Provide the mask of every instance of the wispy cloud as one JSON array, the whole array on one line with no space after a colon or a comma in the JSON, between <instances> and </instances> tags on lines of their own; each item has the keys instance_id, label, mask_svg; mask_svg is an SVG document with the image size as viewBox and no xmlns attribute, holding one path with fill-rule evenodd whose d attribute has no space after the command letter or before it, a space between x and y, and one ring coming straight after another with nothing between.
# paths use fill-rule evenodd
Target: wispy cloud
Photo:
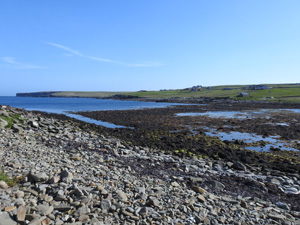
<instances>
[{"instance_id":1,"label":"wispy cloud","mask_svg":"<svg viewBox=\"0 0 300 225\"><path fill-rule=\"evenodd\" d=\"M96 57L83 54L80 52L69 47L54 43L50 42L46 43L48 44L58 48L62 49L76 56L77 56L90 59L92 60L104 62L109 63L119 64L120 65L132 67L155 67L162 66L162 64L158 62L142 63L127 63L113 60L104 58ZM70 56L69 53L68 56Z\"/></svg>"},{"instance_id":2,"label":"wispy cloud","mask_svg":"<svg viewBox=\"0 0 300 225\"><path fill-rule=\"evenodd\" d=\"M16 58L10 57L1 57L1 60L7 65L11 68L16 69L41 69L42 67L26 63L19 62L14 59Z\"/></svg>"}]
</instances>

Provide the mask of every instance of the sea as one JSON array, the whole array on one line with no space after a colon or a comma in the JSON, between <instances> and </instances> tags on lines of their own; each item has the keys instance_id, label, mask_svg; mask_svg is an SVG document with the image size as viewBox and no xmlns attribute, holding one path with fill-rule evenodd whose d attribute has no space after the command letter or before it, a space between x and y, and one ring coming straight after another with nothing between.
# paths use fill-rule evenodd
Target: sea
<instances>
[{"instance_id":1,"label":"sea","mask_svg":"<svg viewBox=\"0 0 300 225\"><path fill-rule=\"evenodd\" d=\"M126 101L107 99L82 98L44 97L26 97L4 96L0 96L0 105L8 105L13 107L20 108L31 111L33 110L38 111L60 114L64 114L68 116L82 121L112 128L123 128L125 127L102 121L94 120L89 118L74 114L71 112L86 111L91 111L114 110L128 110L148 108L161 108L170 106L175 105L183 105L178 103L161 103L153 102L131 101Z\"/></svg>"}]
</instances>

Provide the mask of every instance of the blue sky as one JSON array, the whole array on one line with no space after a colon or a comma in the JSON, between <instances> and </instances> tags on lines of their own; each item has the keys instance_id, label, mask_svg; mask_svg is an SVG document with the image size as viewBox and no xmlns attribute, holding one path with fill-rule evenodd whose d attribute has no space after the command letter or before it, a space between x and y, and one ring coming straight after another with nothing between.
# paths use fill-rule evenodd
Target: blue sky
<instances>
[{"instance_id":1,"label":"blue sky","mask_svg":"<svg viewBox=\"0 0 300 225\"><path fill-rule=\"evenodd\" d=\"M112 0L108 1L94 0L47 0L43 1L23 0L0 0L0 72L1 82L0 95L14 95L18 92L54 91L137 91L142 89L151 90L184 88L199 84L207 86L231 84L290 83L300 82L300 0L214 0L210 1L202 0Z\"/></svg>"}]
</instances>

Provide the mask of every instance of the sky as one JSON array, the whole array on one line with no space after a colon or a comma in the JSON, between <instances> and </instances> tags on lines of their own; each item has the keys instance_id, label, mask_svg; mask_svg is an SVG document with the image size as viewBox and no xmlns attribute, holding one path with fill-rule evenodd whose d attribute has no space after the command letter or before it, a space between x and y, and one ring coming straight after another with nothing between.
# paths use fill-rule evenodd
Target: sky
<instances>
[{"instance_id":1,"label":"sky","mask_svg":"<svg viewBox=\"0 0 300 225\"><path fill-rule=\"evenodd\" d=\"M12 96L20 92L53 91L127 91L173 89L179 89L199 85L208 86L238 84L300 83L300 0L142 0L86 0L0 0L0 96Z\"/></svg>"}]
</instances>

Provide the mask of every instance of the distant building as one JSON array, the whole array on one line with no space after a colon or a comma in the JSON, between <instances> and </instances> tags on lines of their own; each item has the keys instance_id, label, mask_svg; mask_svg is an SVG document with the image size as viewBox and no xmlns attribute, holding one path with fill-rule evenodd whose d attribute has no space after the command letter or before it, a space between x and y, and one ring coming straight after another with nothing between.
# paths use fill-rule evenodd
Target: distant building
<instances>
[{"instance_id":1,"label":"distant building","mask_svg":"<svg viewBox=\"0 0 300 225\"><path fill-rule=\"evenodd\" d=\"M198 86L192 86L194 87L184 89L184 90L188 90L192 92L196 92L201 91L202 87L201 85L196 85Z\"/></svg>"},{"instance_id":2,"label":"distant building","mask_svg":"<svg viewBox=\"0 0 300 225\"><path fill-rule=\"evenodd\" d=\"M267 85L250 85L248 88L248 90L263 90L270 89L272 88L265 86Z\"/></svg>"},{"instance_id":3,"label":"distant building","mask_svg":"<svg viewBox=\"0 0 300 225\"><path fill-rule=\"evenodd\" d=\"M249 97L249 93L243 92L241 93L236 97Z\"/></svg>"},{"instance_id":4,"label":"distant building","mask_svg":"<svg viewBox=\"0 0 300 225\"><path fill-rule=\"evenodd\" d=\"M231 88L223 88L223 90L234 90Z\"/></svg>"}]
</instances>

